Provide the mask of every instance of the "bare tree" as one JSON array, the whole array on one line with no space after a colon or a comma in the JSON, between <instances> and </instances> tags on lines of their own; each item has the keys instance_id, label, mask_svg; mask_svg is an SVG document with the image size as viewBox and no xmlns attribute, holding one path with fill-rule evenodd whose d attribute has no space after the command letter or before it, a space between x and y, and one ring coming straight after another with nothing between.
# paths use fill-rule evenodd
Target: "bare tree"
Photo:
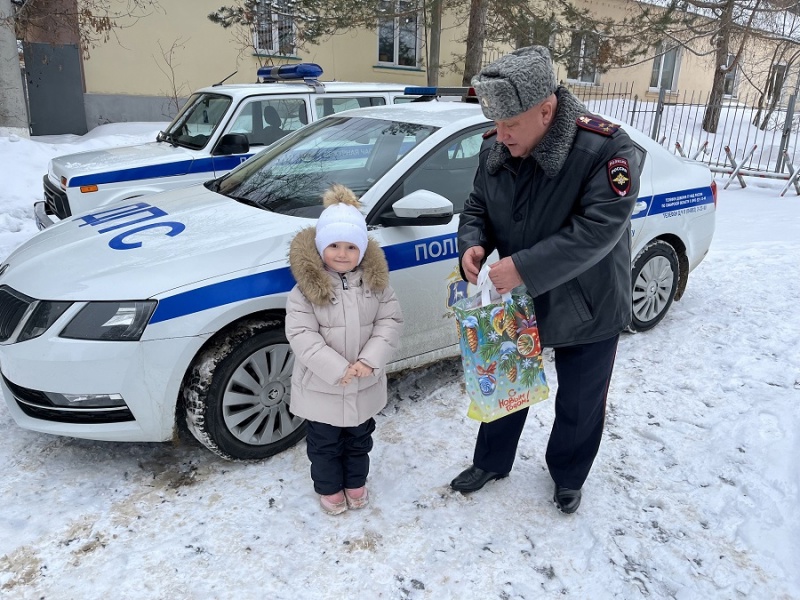
<instances>
[{"instance_id":1,"label":"bare tree","mask_svg":"<svg viewBox=\"0 0 800 600\"><path fill-rule=\"evenodd\" d=\"M11 22L19 39L30 39L36 37L51 41L75 36L84 56L88 57L91 50L101 43L107 42L113 35L115 30L134 26L139 20L160 10L159 0L126 0L122 2L111 0L13 0L16 10Z\"/></svg>"},{"instance_id":2,"label":"bare tree","mask_svg":"<svg viewBox=\"0 0 800 600\"><path fill-rule=\"evenodd\" d=\"M108 41L117 29L134 25L138 20L160 9L158 0L126 0L122 3L111 0L0 0L0 57L3 62L0 73L0 126L9 123L24 123L26 130L28 122L24 101L20 102L23 93L19 67L17 40L32 40L51 43L75 43L86 57L99 44Z\"/></svg>"},{"instance_id":3,"label":"bare tree","mask_svg":"<svg viewBox=\"0 0 800 600\"><path fill-rule=\"evenodd\" d=\"M726 81L732 81L731 75L741 68L743 60L754 39L769 44L784 42L794 46L800 45L800 37L787 31L776 23L774 16L784 14L794 15L795 20L800 12L800 0L665 0L661 6L655 6L636 3L640 11L637 30L647 39L663 41L673 47L680 47L695 55L712 57L713 63L712 86L703 120L703 129L714 134L718 127L722 102L726 92Z\"/></svg>"},{"instance_id":4,"label":"bare tree","mask_svg":"<svg viewBox=\"0 0 800 600\"><path fill-rule=\"evenodd\" d=\"M318 43L336 34L357 29L376 29L380 23L393 19L416 19L422 15L424 26L422 33L425 37L426 43L429 85L436 85L439 71L453 68L463 57L455 57L454 61L441 60L440 45L443 11L450 11L459 15L465 12L465 4L459 0L261 0L260 5L278 16L290 17L294 21L296 45L301 48ZM257 23L259 0L236 0L231 4L221 7L209 15L210 20L226 28L240 26L251 32ZM468 35L465 45L471 57L469 71L480 69L483 41L474 35ZM474 0L473 4L480 6L483 23L489 0ZM417 58L420 65L424 62L421 56Z\"/></svg>"},{"instance_id":5,"label":"bare tree","mask_svg":"<svg viewBox=\"0 0 800 600\"><path fill-rule=\"evenodd\" d=\"M481 70L484 44L486 37L486 22L489 5L488 0L471 0L470 7L468 32L467 37L468 41L466 51L464 70L462 81L462 85L467 86L471 85L471 80Z\"/></svg>"},{"instance_id":6,"label":"bare tree","mask_svg":"<svg viewBox=\"0 0 800 600\"><path fill-rule=\"evenodd\" d=\"M428 59L427 82L429 86L438 86L439 73L441 62L440 54L441 48L442 17L443 9L443 0L431 0L429 17L426 23L430 25L425 29L430 31L430 39L427 45L428 49Z\"/></svg>"},{"instance_id":7,"label":"bare tree","mask_svg":"<svg viewBox=\"0 0 800 600\"><path fill-rule=\"evenodd\" d=\"M159 58L155 56L153 57L157 67L165 76L169 82L169 86L167 90L162 92L168 100L164 116L171 118L179 111L181 104L181 100L191 91L187 82L183 81L179 83L176 73L176 69L180 64L178 61L178 53L185 48L185 43L189 41L188 39L176 38L166 50L159 39L158 44L161 55L159 63Z\"/></svg>"},{"instance_id":8,"label":"bare tree","mask_svg":"<svg viewBox=\"0 0 800 600\"><path fill-rule=\"evenodd\" d=\"M773 30L785 32L785 39L777 38L769 53L765 55L761 53L749 56L742 64L742 75L759 93L757 109L752 122L763 131L770 126L773 114L780 102L787 88L789 74L800 61L800 44L794 41L800 31L800 18L788 10L774 15Z\"/></svg>"},{"instance_id":9,"label":"bare tree","mask_svg":"<svg viewBox=\"0 0 800 600\"><path fill-rule=\"evenodd\" d=\"M622 12L613 18L600 18L588 8L578 7L569 0L491 0L490 16L487 26L487 39L495 43L501 43L517 48L530 45L543 45L548 47L554 62L569 65L576 60L575 39L589 35L594 41L595 50L584 58L593 71L603 73L612 68L627 65L648 54L652 56L654 49L646 37L630 34L635 31L640 17L635 13Z\"/></svg>"}]
</instances>

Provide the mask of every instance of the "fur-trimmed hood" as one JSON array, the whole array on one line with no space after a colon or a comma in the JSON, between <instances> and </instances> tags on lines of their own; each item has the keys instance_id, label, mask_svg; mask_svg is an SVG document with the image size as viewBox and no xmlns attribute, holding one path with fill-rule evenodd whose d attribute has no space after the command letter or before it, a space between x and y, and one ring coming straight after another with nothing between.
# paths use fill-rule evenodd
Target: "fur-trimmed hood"
<instances>
[{"instance_id":1,"label":"fur-trimmed hood","mask_svg":"<svg viewBox=\"0 0 800 600\"><path fill-rule=\"evenodd\" d=\"M337 276L326 268L317 249L315 240L316 232L315 227L309 227L300 231L291 242L289 252L289 266L300 290L309 301L317 305L329 304L333 293L333 278ZM360 275L363 285L376 292L382 292L389 284L389 270L383 251L375 240L369 239L361 264L352 273Z\"/></svg>"},{"instance_id":2,"label":"fur-trimmed hood","mask_svg":"<svg viewBox=\"0 0 800 600\"><path fill-rule=\"evenodd\" d=\"M556 93L558 98L557 110L554 121L543 139L534 149L531 155L549 178L555 177L563 168L570 151L578 129L576 119L587 112L585 105L581 102L564 87L559 87ZM494 174L505 164L513 158L505 145L500 142L496 142L490 150L487 159L487 169L490 174Z\"/></svg>"}]
</instances>

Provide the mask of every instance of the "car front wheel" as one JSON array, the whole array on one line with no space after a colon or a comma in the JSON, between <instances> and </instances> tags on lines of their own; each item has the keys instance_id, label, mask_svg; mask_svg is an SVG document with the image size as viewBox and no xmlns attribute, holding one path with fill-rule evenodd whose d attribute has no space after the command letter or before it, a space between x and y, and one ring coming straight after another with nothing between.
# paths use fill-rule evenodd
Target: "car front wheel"
<instances>
[{"instance_id":1,"label":"car front wheel","mask_svg":"<svg viewBox=\"0 0 800 600\"><path fill-rule=\"evenodd\" d=\"M231 460L250 460L266 458L291 447L305 436L305 420L290 413L291 378L294 356L285 337L282 321L249 321L239 325L218 339L199 355L191 367L183 386L183 393L187 427L203 445L223 458Z\"/></svg>"},{"instance_id":2,"label":"car front wheel","mask_svg":"<svg viewBox=\"0 0 800 600\"><path fill-rule=\"evenodd\" d=\"M678 257L673 247L663 240L656 240L647 245L640 253L634 262L632 270L632 304L633 316L630 329L635 332L642 332L651 329L663 319L671 305L675 296L679 279Z\"/></svg>"}]
</instances>

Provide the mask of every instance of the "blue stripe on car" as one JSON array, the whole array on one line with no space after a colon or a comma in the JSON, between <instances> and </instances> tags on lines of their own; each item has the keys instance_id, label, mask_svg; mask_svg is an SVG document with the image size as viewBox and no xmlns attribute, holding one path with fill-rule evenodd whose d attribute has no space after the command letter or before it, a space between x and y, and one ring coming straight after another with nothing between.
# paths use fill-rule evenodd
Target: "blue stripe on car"
<instances>
[{"instance_id":1,"label":"blue stripe on car","mask_svg":"<svg viewBox=\"0 0 800 600\"><path fill-rule=\"evenodd\" d=\"M237 278L205 286L177 294L160 300L156 310L150 320L151 324L165 321L236 302L290 291L295 283L288 266L278 269ZM383 247L390 271L398 270L444 260L457 258L456 241L456 234L452 233L429 238Z\"/></svg>"},{"instance_id":2,"label":"blue stripe on car","mask_svg":"<svg viewBox=\"0 0 800 600\"><path fill-rule=\"evenodd\" d=\"M176 176L181 176L189 174L214 173L215 167L221 170L230 170L251 156L251 154L226 157L222 161L220 157L212 157L124 169L95 174L72 177L67 184L71 188L87 185L97 185Z\"/></svg>"},{"instance_id":3,"label":"blue stripe on car","mask_svg":"<svg viewBox=\"0 0 800 600\"><path fill-rule=\"evenodd\" d=\"M156 323L184 316L212 308L235 302L289 291L293 287L295 282L288 267L251 275L213 284L185 292L160 300L156 310L151 318L150 323Z\"/></svg>"},{"instance_id":4,"label":"blue stripe on car","mask_svg":"<svg viewBox=\"0 0 800 600\"><path fill-rule=\"evenodd\" d=\"M149 323L158 323L231 303L290 291L295 282L287 266L277 269L221 282L177 294L160 300L157 308ZM425 238L383 247L390 271L394 271L440 261L457 258L456 233L450 233L435 237ZM637 202L647 203L644 207L633 215L632 219L714 203L710 186L640 198Z\"/></svg>"},{"instance_id":5,"label":"blue stripe on car","mask_svg":"<svg viewBox=\"0 0 800 600\"><path fill-rule=\"evenodd\" d=\"M710 187L704 187L685 190L680 190L663 194L659 194L649 197L642 197L638 198L632 219L642 218L647 216L682 210L694 207L713 203L713 195Z\"/></svg>"}]
</instances>

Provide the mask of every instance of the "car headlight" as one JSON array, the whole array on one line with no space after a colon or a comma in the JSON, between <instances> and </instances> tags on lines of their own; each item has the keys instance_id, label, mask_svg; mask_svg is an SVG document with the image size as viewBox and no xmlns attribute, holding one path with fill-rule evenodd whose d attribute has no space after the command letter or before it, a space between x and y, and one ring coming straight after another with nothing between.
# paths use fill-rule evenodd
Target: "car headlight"
<instances>
[{"instance_id":1,"label":"car headlight","mask_svg":"<svg viewBox=\"0 0 800 600\"><path fill-rule=\"evenodd\" d=\"M72 302L44 301L39 301L23 327L16 341L21 342L35 338L43 334L72 304Z\"/></svg>"},{"instance_id":2,"label":"car headlight","mask_svg":"<svg viewBox=\"0 0 800 600\"><path fill-rule=\"evenodd\" d=\"M69 323L59 335L63 338L110 341L138 341L143 333L146 326L157 304L156 300L147 301L89 302Z\"/></svg>"}]
</instances>

